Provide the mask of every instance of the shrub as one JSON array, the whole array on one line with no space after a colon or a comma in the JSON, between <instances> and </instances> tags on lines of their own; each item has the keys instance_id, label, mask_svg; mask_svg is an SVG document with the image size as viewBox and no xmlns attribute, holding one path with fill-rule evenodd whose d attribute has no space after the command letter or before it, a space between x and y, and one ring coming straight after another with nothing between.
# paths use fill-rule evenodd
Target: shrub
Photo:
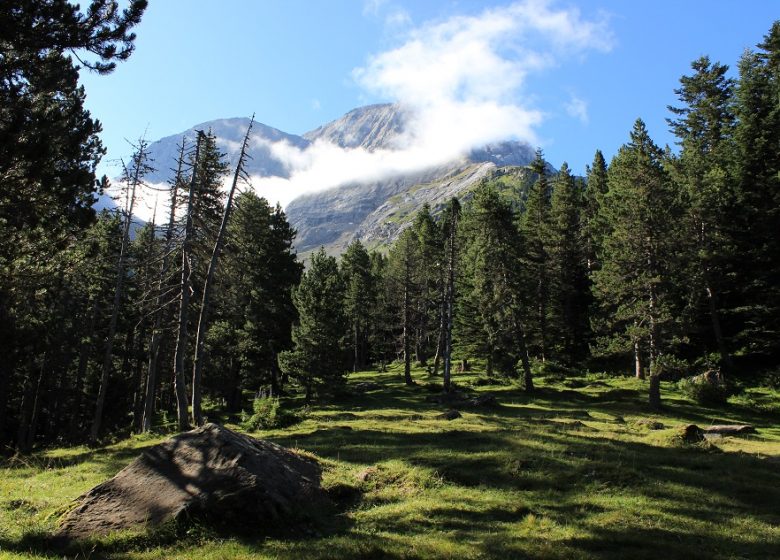
<instances>
[{"instance_id":1,"label":"shrub","mask_svg":"<svg viewBox=\"0 0 780 560\"><path fill-rule=\"evenodd\" d=\"M696 376L683 379L678 382L677 386L681 392L699 404L708 406L725 404L731 393L727 385L719 374L712 372L707 373Z\"/></svg>"},{"instance_id":2,"label":"shrub","mask_svg":"<svg viewBox=\"0 0 780 560\"><path fill-rule=\"evenodd\" d=\"M278 427L280 418L279 411L279 399L271 396L258 396L253 401L253 413L250 417L243 421L243 427L248 430L268 429Z\"/></svg>"},{"instance_id":3,"label":"shrub","mask_svg":"<svg viewBox=\"0 0 780 560\"><path fill-rule=\"evenodd\" d=\"M780 369L776 369L774 370L770 370L765 373L762 381L762 385L775 390L780 390Z\"/></svg>"}]
</instances>

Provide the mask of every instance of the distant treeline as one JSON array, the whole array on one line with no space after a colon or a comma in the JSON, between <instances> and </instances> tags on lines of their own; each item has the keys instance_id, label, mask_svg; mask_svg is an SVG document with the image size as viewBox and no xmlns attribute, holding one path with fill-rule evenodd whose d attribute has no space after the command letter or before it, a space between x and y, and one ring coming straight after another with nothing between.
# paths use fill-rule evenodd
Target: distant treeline
<instances>
[{"instance_id":1,"label":"distant treeline","mask_svg":"<svg viewBox=\"0 0 780 560\"><path fill-rule=\"evenodd\" d=\"M85 13L66 2L30 0L0 9L3 54L0 78L0 442L10 450L53 442L97 441L107 435L149 430L162 417L176 418L180 430L202 422L206 405L237 413L248 405L245 395L303 391L307 400L326 397L342 388L347 372L403 360L406 382L413 383L411 364L421 364L451 389L453 360L484 359L488 375L517 377L531 393L537 367L596 368L650 378L650 404L660 405L659 380L714 369L731 379L780 364L780 21L754 50L741 56L737 80L729 78L726 67L703 56L681 80L668 124L679 142L679 152L656 147L640 119L609 165L598 150L585 179L573 177L566 164L552 176L540 150L530 167L487 179L462 201L452 199L444 208L422 208L385 255L354 241L339 260L316 251L304 271L293 249L295 234L281 209L242 189L244 151L235 169L229 169L208 130L184 141L170 183L169 202L152 221L134 230L134 208L152 164L142 139L119 184L121 211L96 213L92 207L108 179L95 180L95 167L104 151L98 138L100 126L83 107L84 91L77 85L78 69L65 51L84 51L95 59L80 64L103 74L132 54L133 28L140 20L147 2L134 0L123 13L110 0L93 0Z\"/></svg>"}]
</instances>

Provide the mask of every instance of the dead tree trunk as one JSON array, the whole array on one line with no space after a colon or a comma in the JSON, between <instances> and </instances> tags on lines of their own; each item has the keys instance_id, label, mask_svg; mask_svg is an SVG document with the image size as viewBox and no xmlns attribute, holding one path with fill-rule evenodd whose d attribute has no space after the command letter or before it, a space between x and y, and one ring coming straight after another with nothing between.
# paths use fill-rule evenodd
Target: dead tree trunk
<instances>
[{"instance_id":1,"label":"dead tree trunk","mask_svg":"<svg viewBox=\"0 0 780 560\"><path fill-rule=\"evenodd\" d=\"M148 156L147 144L144 139L141 139L133 156L132 171L125 169L125 177L129 185L128 199L118 262L112 309L104 353L100 385L89 440L93 443L97 441L100 431L110 375L114 340L116 331L123 290L127 252L130 240L130 230L137 190L145 174L152 169L146 163Z\"/></svg>"},{"instance_id":2,"label":"dead tree trunk","mask_svg":"<svg viewBox=\"0 0 780 560\"><path fill-rule=\"evenodd\" d=\"M146 432L150 431L155 409L155 394L157 386L157 372L160 346L162 335L161 331L166 297L165 291L166 279L170 264L170 256L175 225L178 199L178 189L181 184L185 149L185 142L183 138L180 148L177 169L171 189L171 203L162 256L158 281L154 312L154 318L147 370L143 415L141 431Z\"/></svg>"},{"instance_id":3,"label":"dead tree trunk","mask_svg":"<svg viewBox=\"0 0 780 560\"><path fill-rule=\"evenodd\" d=\"M254 119L253 115L245 135L220 226L208 267L203 290L197 331L193 364L192 393L192 417L194 425L199 426L203 424L203 420L201 408L201 386L204 342L208 324L208 316L211 294L220 255L224 244L227 227L232 210L234 196L239 181L244 175L244 166L246 161L248 144Z\"/></svg>"},{"instance_id":4,"label":"dead tree trunk","mask_svg":"<svg viewBox=\"0 0 780 560\"><path fill-rule=\"evenodd\" d=\"M184 356L187 346L189 311L191 292L191 245L193 229L193 221L192 210L198 178L198 167L201 142L204 135L203 131L198 131L191 180L190 179L188 198L186 211L184 236L182 242L182 257L177 336L174 358L174 384L177 407L177 417L179 430L184 431L190 429L188 414L188 403L184 370Z\"/></svg>"}]
</instances>

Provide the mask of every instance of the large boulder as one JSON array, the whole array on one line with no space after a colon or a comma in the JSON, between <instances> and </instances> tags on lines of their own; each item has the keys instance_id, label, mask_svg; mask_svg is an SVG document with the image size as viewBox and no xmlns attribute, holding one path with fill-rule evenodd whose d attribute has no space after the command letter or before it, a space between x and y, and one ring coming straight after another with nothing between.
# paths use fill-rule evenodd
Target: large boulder
<instances>
[{"instance_id":1,"label":"large boulder","mask_svg":"<svg viewBox=\"0 0 780 560\"><path fill-rule=\"evenodd\" d=\"M120 530L156 526L170 520L190 515L259 528L309 507L314 503L327 501L320 487L320 470L316 462L292 452L278 445L237 433L216 424L207 424L202 427L176 436L150 448L111 479L99 485L80 497L61 523L59 536L78 539Z\"/></svg>"}]
</instances>

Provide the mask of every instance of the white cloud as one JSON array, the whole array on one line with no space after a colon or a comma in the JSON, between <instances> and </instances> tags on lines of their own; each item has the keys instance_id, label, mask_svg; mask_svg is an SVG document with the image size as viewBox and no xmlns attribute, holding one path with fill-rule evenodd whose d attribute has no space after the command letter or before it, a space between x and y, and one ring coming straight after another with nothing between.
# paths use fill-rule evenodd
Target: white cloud
<instances>
[{"instance_id":1,"label":"white cloud","mask_svg":"<svg viewBox=\"0 0 780 560\"><path fill-rule=\"evenodd\" d=\"M412 23L412 19L409 13L402 8L396 7L391 10L385 17L385 23L387 26L395 28L407 26Z\"/></svg>"},{"instance_id":2,"label":"white cloud","mask_svg":"<svg viewBox=\"0 0 780 560\"><path fill-rule=\"evenodd\" d=\"M375 180L398 172L409 173L449 162L475 148L491 142L512 139L537 142L535 131L543 120L542 112L522 100L533 97L528 91L529 78L533 73L554 68L560 60L591 50L608 51L612 44L612 35L604 19L591 20L583 18L578 9L555 8L548 0L525 0L502 7L486 10L477 15L458 15L442 21L425 24L408 32L399 46L370 57L365 65L352 71L354 80L365 92L402 104L413 117L396 149L369 152L362 149L346 150L320 141L304 151L286 144L275 144L272 151L289 165L290 179L272 178L253 179L253 185L260 194L284 204L301 194L353 182ZM566 108L572 117L587 121L587 104L573 96ZM369 0L364 5L364 12L376 15L386 0Z\"/></svg>"},{"instance_id":3,"label":"white cloud","mask_svg":"<svg viewBox=\"0 0 780 560\"><path fill-rule=\"evenodd\" d=\"M571 93L569 101L565 105L565 109L568 115L579 120L585 125L589 122L588 105L586 101Z\"/></svg>"}]
</instances>

